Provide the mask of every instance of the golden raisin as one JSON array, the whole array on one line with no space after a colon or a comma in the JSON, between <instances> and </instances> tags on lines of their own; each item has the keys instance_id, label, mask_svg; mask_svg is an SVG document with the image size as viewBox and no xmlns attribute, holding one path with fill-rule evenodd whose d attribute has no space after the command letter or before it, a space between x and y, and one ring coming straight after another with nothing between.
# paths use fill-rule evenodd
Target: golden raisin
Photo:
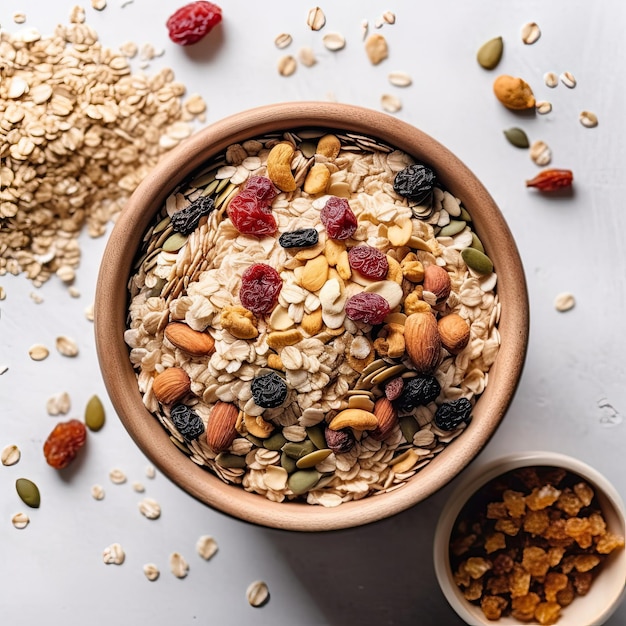
<instances>
[{"instance_id":1,"label":"golden raisin","mask_svg":"<svg viewBox=\"0 0 626 626\"><path fill-rule=\"evenodd\" d=\"M46 440L43 447L44 455L48 464L57 469L61 469L67 467L74 459L80 449L86 443L86 428L83 422L76 419L68 420L70 421L58 423L54 428Z\"/></svg>"}]
</instances>

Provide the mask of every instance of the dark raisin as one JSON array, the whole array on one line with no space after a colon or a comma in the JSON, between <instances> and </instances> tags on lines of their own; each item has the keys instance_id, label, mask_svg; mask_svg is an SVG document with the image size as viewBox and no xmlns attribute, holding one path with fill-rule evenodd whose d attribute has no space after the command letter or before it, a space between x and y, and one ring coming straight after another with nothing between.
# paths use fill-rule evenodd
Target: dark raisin
<instances>
[{"instance_id":1,"label":"dark raisin","mask_svg":"<svg viewBox=\"0 0 626 626\"><path fill-rule=\"evenodd\" d=\"M350 297L347 301L345 307L346 316L353 321L360 321L366 324L380 324L389 313L390 309L388 301L377 293L361 292Z\"/></svg>"},{"instance_id":2,"label":"dark raisin","mask_svg":"<svg viewBox=\"0 0 626 626\"><path fill-rule=\"evenodd\" d=\"M313 228L307 228L284 233L279 236L279 244L284 248L293 248L297 247L301 248L314 246L318 243L319 237L318 231Z\"/></svg>"},{"instance_id":3,"label":"dark raisin","mask_svg":"<svg viewBox=\"0 0 626 626\"><path fill-rule=\"evenodd\" d=\"M405 383L401 394L398 400L398 410L402 413L408 413L418 406L426 405L435 400L438 396L441 390L440 384L434 376L430 375L419 376L408 379Z\"/></svg>"},{"instance_id":4,"label":"dark raisin","mask_svg":"<svg viewBox=\"0 0 626 626\"><path fill-rule=\"evenodd\" d=\"M179 432L187 441L191 441L197 438L204 433L205 429L204 424L200 416L189 407L183 404L178 404L173 407L170 412L170 417L176 428Z\"/></svg>"},{"instance_id":5,"label":"dark raisin","mask_svg":"<svg viewBox=\"0 0 626 626\"><path fill-rule=\"evenodd\" d=\"M422 164L413 164L398 172L394 180L394 190L400 195L418 204L430 204L432 201L433 188L437 178L435 172L428 167Z\"/></svg>"},{"instance_id":6,"label":"dark raisin","mask_svg":"<svg viewBox=\"0 0 626 626\"><path fill-rule=\"evenodd\" d=\"M173 214L171 218L171 223L175 231L179 232L185 235L189 234L196 229L201 218L211 212L214 207L214 203L213 199L207 196L200 196L189 205L181 210Z\"/></svg>"},{"instance_id":7,"label":"dark raisin","mask_svg":"<svg viewBox=\"0 0 626 626\"><path fill-rule=\"evenodd\" d=\"M470 401L466 398L459 398L459 399L444 403L438 407L434 417L434 422L437 427L445 431L451 431L456 429L461 423L469 421L471 414L472 406Z\"/></svg>"},{"instance_id":8,"label":"dark raisin","mask_svg":"<svg viewBox=\"0 0 626 626\"><path fill-rule=\"evenodd\" d=\"M251 385L252 395L255 403L262 408L272 408L280 406L285 400L287 395L287 387L286 383L280 375L275 372L271 372L266 374L255 377Z\"/></svg>"},{"instance_id":9,"label":"dark raisin","mask_svg":"<svg viewBox=\"0 0 626 626\"><path fill-rule=\"evenodd\" d=\"M327 446L336 454L344 454L350 451L356 443L356 440L351 430L349 429L335 431L326 427L324 434Z\"/></svg>"}]
</instances>

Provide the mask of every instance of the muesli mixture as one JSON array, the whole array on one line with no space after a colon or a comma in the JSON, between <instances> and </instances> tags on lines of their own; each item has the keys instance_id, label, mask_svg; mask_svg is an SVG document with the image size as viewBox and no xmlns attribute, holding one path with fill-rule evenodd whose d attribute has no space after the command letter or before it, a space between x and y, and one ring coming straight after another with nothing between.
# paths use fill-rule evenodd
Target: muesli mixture
<instances>
[{"instance_id":1,"label":"muesli mixture","mask_svg":"<svg viewBox=\"0 0 626 626\"><path fill-rule=\"evenodd\" d=\"M278 502L296 499L328 507L397 489L461 434L469 422L475 400L483 391L499 348L497 277L461 201L442 187L434 170L403 152L369 137L314 128L266 135L230 146L172 192L146 233L129 282L130 301L126 339L145 406L160 420L175 445L223 480Z\"/></svg>"}]
</instances>

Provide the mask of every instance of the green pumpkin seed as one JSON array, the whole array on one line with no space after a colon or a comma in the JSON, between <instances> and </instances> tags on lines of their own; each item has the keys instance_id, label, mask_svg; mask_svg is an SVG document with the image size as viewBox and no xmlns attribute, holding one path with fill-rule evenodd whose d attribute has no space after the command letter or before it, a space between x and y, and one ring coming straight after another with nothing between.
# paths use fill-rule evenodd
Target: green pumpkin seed
<instances>
[{"instance_id":1,"label":"green pumpkin seed","mask_svg":"<svg viewBox=\"0 0 626 626\"><path fill-rule=\"evenodd\" d=\"M490 70L495 68L500 61L503 53L503 41L502 37L495 37L484 43L479 49L477 53L477 60L480 66Z\"/></svg>"},{"instance_id":2,"label":"green pumpkin seed","mask_svg":"<svg viewBox=\"0 0 626 626\"><path fill-rule=\"evenodd\" d=\"M320 426L316 426L306 428L306 432L308 437L312 442L316 448L321 449L326 448L326 443L323 430Z\"/></svg>"},{"instance_id":3,"label":"green pumpkin seed","mask_svg":"<svg viewBox=\"0 0 626 626\"><path fill-rule=\"evenodd\" d=\"M529 147L530 143L525 131L517 127L513 127L503 131L506 138L513 146L524 149Z\"/></svg>"},{"instance_id":4,"label":"green pumpkin seed","mask_svg":"<svg viewBox=\"0 0 626 626\"><path fill-rule=\"evenodd\" d=\"M487 255L475 248L469 247L462 250L461 255L467 266L471 269L480 274L490 274L493 270L493 264L491 260Z\"/></svg>"},{"instance_id":5,"label":"green pumpkin seed","mask_svg":"<svg viewBox=\"0 0 626 626\"><path fill-rule=\"evenodd\" d=\"M20 478L16 480L16 490L21 500L30 507L35 508L39 508L41 499L39 490L36 484L25 478Z\"/></svg>"},{"instance_id":6,"label":"green pumpkin seed","mask_svg":"<svg viewBox=\"0 0 626 626\"><path fill-rule=\"evenodd\" d=\"M472 233L472 241L470 245L470 247L474 248L478 250L483 253L485 253L485 251L482 243L478 237L475 233Z\"/></svg>"},{"instance_id":7,"label":"green pumpkin seed","mask_svg":"<svg viewBox=\"0 0 626 626\"><path fill-rule=\"evenodd\" d=\"M264 440L249 433L245 435L245 438L252 442L256 447L260 447L260 448L264 447Z\"/></svg>"},{"instance_id":8,"label":"green pumpkin seed","mask_svg":"<svg viewBox=\"0 0 626 626\"><path fill-rule=\"evenodd\" d=\"M280 463L281 467L287 471L290 474L296 471L296 460L291 458L287 454L283 452L281 456Z\"/></svg>"},{"instance_id":9,"label":"green pumpkin seed","mask_svg":"<svg viewBox=\"0 0 626 626\"><path fill-rule=\"evenodd\" d=\"M316 144L312 142L308 141L304 141L300 144L299 148L302 153L307 159L313 157L316 152Z\"/></svg>"},{"instance_id":10,"label":"green pumpkin seed","mask_svg":"<svg viewBox=\"0 0 626 626\"><path fill-rule=\"evenodd\" d=\"M401 431L405 439L409 443L413 444L413 438L415 434L419 429L419 425L415 419L411 416L407 416L400 418L399 423Z\"/></svg>"},{"instance_id":11,"label":"green pumpkin seed","mask_svg":"<svg viewBox=\"0 0 626 626\"><path fill-rule=\"evenodd\" d=\"M216 189L220 181L218 180L214 180L208 184L205 188L202 193L203 196L210 196ZM200 187L202 186L201 184Z\"/></svg>"},{"instance_id":12,"label":"green pumpkin seed","mask_svg":"<svg viewBox=\"0 0 626 626\"><path fill-rule=\"evenodd\" d=\"M269 450L276 451L281 450L288 440L285 438L281 432L276 432L269 437L263 441L263 447Z\"/></svg>"},{"instance_id":13,"label":"green pumpkin seed","mask_svg":"<svg viewBox=\"0 0 626 626\"><path fill-rule=\"evenodd\" d=\"M466 222L466 224L470 224L472 221L472 219L470 215L467 210L463 207L461 207L459 216L458 217L459 220L462 220Z\"/></svg>"},{"instance_id":14,"label":"green pumpkin seed","mask_svg":"<svg viewBox=\"0 0 626 626\"><path fill-rule=\"evenodd\" d=\"M215 459L215 461L219 466L223 468L234 469L244 469L246 466L246 461L245 457L232 454L228 453L219 453Z\"/></svg>"},{"instance_id":15,"label":"green pumpkin seed","mask_svg":"<svg viewBox=\"0 0 626 626\"><path fill-rule=\"evenodd\" d=\"M155 226L152 232L152 235L155 235L165 230L169 225L171 221L171 220L170 216L166 216Z\"/></svg>"},{"instance_id":16,"label":"green pumpkin seed","mask_svg":"<svg viewBox=\"0 0 626 626\"><path fill-rule=\"evenodd\" d=\"M321 477L320 473L314 470L299 470L290 475L287 484L288 488L296 495L300 495L306 493L315 486Z\"/></svg>"},{"instance_id":17,"label":"green pumpkin seed","mask_svg":"<svg viewBox=\"0 0 626 626\"><path fill-rule=\"evenodd\" d=\"M461 220L451 220L447 225L441 228L439 235L443 237L450 237L455 235L462 231L466 226L466 222Z\"/></svg>"},{"instance_id":18,"label":"green pumpkin seed","mask_svg":"<svg viewBox=\"0 0 626 626\"><path fill-rule=\"evenodd\" d=\"M187 241L188 237L178 232L174 232L163 244L163 250L167 252L176 252L184 246Z\"/></svg>"},{"instance_id":19,"label":"green pumpkin seed","mask_svg":"<svg viewBox=\"0 0 626 626\"><path fill-rule=\"evenodd\" d=\"M93 395L90 399L87 404L85 411L85 425L92 431L99 431L104 426L105 420L105 413L103 404L97 395Z\"/></svg>"},{"instance_id":20,"label":"green pumpkin seed","mask_svg":"<svg viewBox=\"0 0 626 626\"><path fill-rule=\"evenodd\" d=\"M298 469L305 469L315 467L319 463L326 459L330 455L332 451L329 449L318 449L309 454L308 454L301 458L296 461L296 465Z\"/></svg>"},{"instance_id":21,"label":"green pumpkin seed","mask_svg":"<svg viewBox=\"0 0 626 626\"><path fill-rule=\"evenodd\" d=\"M297 460L309 454L315 450L313 443L309 440L305 440L305 441L301 443L289 442L284 445L281 450L288 456L293 459Z\"/></svg>"}]
</instances>

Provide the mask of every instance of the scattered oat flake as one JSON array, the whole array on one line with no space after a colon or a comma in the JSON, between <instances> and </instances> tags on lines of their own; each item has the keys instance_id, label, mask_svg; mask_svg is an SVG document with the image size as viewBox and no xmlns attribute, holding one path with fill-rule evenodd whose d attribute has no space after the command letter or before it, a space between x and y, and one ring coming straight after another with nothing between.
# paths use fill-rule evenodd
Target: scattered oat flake
<instances>
[{"instance_id":1,"label":"scattered oat flake","mask_svg":"<svg viewBox=\"0 0 626 626\"><path fill-rule=\"evenodd\" d=\"M314 52L313 52L312 48L304 46L300 48L298 52L298 58L301 64L307 67L311 67L317 63Z\"/></svg>"},{"instance_id":2,"label":"scattered oat flake","mask_svg":"<svg viewBox=\"0 0 626 626\"><path fill-rule=\"evenodd\" d=\"M315 7L310 9L307 15L307 24L312 30L317 31L324 27L326 22L326 18L324 13L320 7Z\"/></svg>"},{"instance_id":3,"label":"scattered oat flake","mask_svg":"<svg viewBox=\"0 0 626 626\"><path fill-rule=\"evenodd\" d=\"M544 74L544 82L548 87L553 88L557 87L559 79L557 74L555 72L549 71Z\"/></svg>"},{"instance_id":4,"label":"scattered oat flake","mask_svg":"<svg viewBox=\"0 0 626 626\"><path fill-rule=\"evenodd\" d=\"M294 74L297 68L297 62L295 58L291 55L286 55L281 57L278 61L278 71L280 75L285 77L290 76Z\"/></svg>"},{"instance_id":5,"label":"scattered oat flake","mask_svg":"<svg viewBox=\"0 0 626 626\"><path fill-rule=\"evenodd\" d=\"M121 469L115 468L109 472L109 477L111 481L115 484L122 484L126 482L127 478L124 472Z\"/></svg>"},{"instance_id":6,"label":"scattered oat flake","mask_svg":"<svg viewBox=\"0 0 626 626\"><path fill-rule=\"evenodd\" d=\"M564 292L557 295L554 302L555 309L560 312L565 312L571 310L575 305L575 300L574 295L568 292Z\"/></svg>"},{"instance_id":7,"label":"scattered oat flake","mask_svg":"<svg viewBox=\"0 0 626 626\"><path fill-rule=\"evenodd\" d=\"M388 46L385 38L382 34L375 33L368 37L365 42L365 47L366 53L370 61L373 65L377 65L388 57Z\"/></svg>"},{"instance_id":8,"label":"scattered oat flake","mask_svg":"<svg viewBox=\"0 0 626 626\"><path fill-rule=\"evenodd\" d=\"M551 112L552 110L552 104L548 101L542 100L536 102L536 112L539 114L543 115Z\"/></svg>"},{"instance_id":9,"label":"scattered oat flake","mask_svg":"<svg viewBox=\"0 0 626 626\"><path fill-rule=\"evenodd\" d=\"M213 537L209 535L204 535L198 538L196 545L196 549L199 555L205 560L209 560L217 553L218 549L217 543Z\"/></svg>"},{"instance_id":10,"label":"scattered oat flake","mask_svg":"<svg viewBox=\"0 0 626 626\"><path fill-rule=\"evenodd\" d=\"M361 22L361 36L364 41L366 39L369 29L369 23L367 19L363 19Z\"/></svg>"},{"instance_id":11,"label":"scattered oat flake","mask_svg":"<svg viewBox=\"0 0 626 626\"><path fill-rule=\"evenodd\" d=\"M94 305L92 304L85 308L84 313L85 316L88 321L94 321Z\"/></svg>"},{"instance_id":12,"label":"scattered oat flake","mask_svg":"<svg viewBox=\"0 0 626 626\"><path fill-rule=\"evenodd\" d=\"M35 292L32 292L28 295L35 304L40 304L44 301L43 297L39 294Z\"/></svg>"},{"instance_id":13,"label":"scattered oat flake","mask_svg":"<svg viewBox=\"0 0 626 626\"><path fill-rule=\"evenodd\" d=\"M156 470L153 465L148 465L145 469L145 474L147 478L154 479L156 475Z\"/></svg>"},{"instance_id":14,"label":"scattered oat flake","mask_svg":"<svg viewBox=\"0 0 626 626\"><path fill-rule=\"evenodd\" d=\"M598 126L598 119L596 114L590 111L584 110L579 114L579 120L582 125L587 128L592 128Z\"/></svg>"},{"instance_id":15,"label":"scattered oat flake","mask_svg":"<svg viewBox=\"0 0 626 626\"><path fill-rule=\"evenodd\" d=\"M141 493L145 492L145 486L140 482L136 481L132 483L132 487L134 491L138 493Z\"/></svg>"},{"instance_id":16,"label":"scattered oat flake","mask_svg":"<svg viewBox=\"0 0 626 626\"><path fill-rule=\"evenodd\" d=\"M161 514L161 508L158 502L151 498L143 498L139 503L139 510L142 515L148 519L153 520L158 519Z\"/></svg>"},{"instance_id":17,"label":"scattered oat flake","mask_svg":"<svg viewBox=\"0 0 626 626\"><path fill-rule=\"evenodd\" d=\"M0 301L6 299L6 292L4 287L2 286L0 286Z\"/></svg>"},{"instance_id":18,"label":"scattered oat flake","mask_svg":"<svg viewBox=\"0 0 626 626\"><path fill-rule=\"evenodd\" d=\"M381 105L384 111L391 113L395 113L399 112L402 108L402 104L399 98L393 95L389 94L383 94L381 97Z\"/></svg>"},{"instance_id":19,"label":"scattered oat flake","mask_svg":"<svg viewBox=\"0 0 626 626\"><path fill-rule=\"evenodd\" d=\"M334 32L326 34L323 38L323 43L326 48L331 51L338 51L344 48L346 43L345 38L339 33Z\"/></svg>"},{"instance_id":20,"label":"scattered oat flake","mask_svg":"<svg viewBox=\"0 0 626 626\"><path fill-rule=\"evenodd\" d=\"M3 466L10 466L14 465L19 462L21 457L21 453L19 448L16 444L12 444L7 446L1 451L0 456L1 461Z\"/></svg>"},{"instance_id":21,"label":"scattered oat flake","mask_svg":"<svg viewBox=\"0 0 626 626\"><path fill-rule=\"evenodd\" d=\"M55 346L58 352L62 355L68 357L76 357L79 351L76 342L72 339L66 336L60 336L56 338Z\"/></svg>"},{"instance_id":22,"label":"scattered oat flake","mask_svg":"<svg viewBox=\"0 0 626 626\"><path fill-rule=\"evenodd\" d=\"M56 274L58 278L67 284L72 283L75 279L75 269L68 265L62 265L57 269Z\"/></svg>"},{"instance_id":23,"label":"scattered oat flake","mask_svg":"<svg viewBox=\"0 0 626 626\"><path fill-rule=\"evenodd\" d=\"M49 351L44 345L40 344L34 344L29 350L29 355L32 360L37 361L41 361L45 359L49 356Z\"/></svg>"},{"instance_id":24,"label":"scattered oat flake","mask_svg":"<svg viewBox=\"0 0 626 626\"><path fill-rule=\"evenodd\" d=\"M250 605L254 607L260 607L264 605L268 602L270 596L268 587L266 583L262 581L253 581L248 587L246 591L246 596Z\"/></svg>"},{"instance_id":25,"label":"scattered oat flake","mask_svg":"<svg viewBox=\"0 0 626 626\"><path fill-rule=\"evenodd\" d=\"M388 79L391 84L398 87L407 87L412 84L412 80L411 76L407 73L402 71L393 71L388 75Z\"/></svg>"},{"instance_id":26,"label":"scattered oat flake","mask_svg":"<svg viewBox=\"0 0 626 626\"><path fill-rule=\"evenodd\" d=\"M96 484L91 487L91 494L94 499L98 501L99 501L103 500L105 496L105 492L103 487L100 485Z\"/></svg>"},{"instance_id":27,"label":"scattered oat flake","mask_svg":"<svg viewBox=\"0 0 626 626\"><path fill-rule=\"evenodd\" d=\"M176 577L181 579L187 577L189 570L189 566L187 562L181 554L177 552L173 552L170 556L169 561L170 569L172 573Z\"/></svg>"},{"instance_id":28,"label":"scattered oat flake","mask_svg":"<svg viewBox=\"0 0 626 626\"><path fill-rule=\"evenodd\" d=\"M123 44L119 47L120 52L127 58L133 58L137 55L138 51L138 45L133 42L128 41Z\"/></svg>"},{"instance_id":29,"label":"scattered oat flake","mask_svg":"<svg viewBox=\"0 0 626 626\"><path fill-rule=\"evenodd\" d=\"M107 564L122 565L125 559L125 553L120 544L118 543L114 543L109 546L105 548L102 555L104 563Z\"/></svg>"},{"instance_id":30,"label":"scattered oat flake","mask_svg":"<svg viewBox=\"0 0 626 626\"><path fill-rule=\"evenodd\" d=\"M1 375L5 374L8 370L9 369L8 366L4 365L0 365L0 375Z\"/></svg>"},{"instance_id":31,"label":"scattered oat flake","mask_svg":"<svg viewBox=\"0 0 626 626\"><path fill-rule=\"evenodd\" d=\"M75 298L75 299L80 298L80 291L76 288L72 286L68 288L68 293L70 297Z\"/></svg>"},{"instance_id":32,"label":"scattered oat flake","mask_svg":"<svg viewBox=\"0 0 626 626\"><path fill-rule=\"evenodd\" d=\"M376 19L374 22L374 26L376 29L380 29L385 23L384 18L383 20L382 16L377 18Z\"/></svg>"},{"instance_id":33,"label":"scattered oat flake","mask_svg":"<svg viewBox=\"0 0 626 626\"><path fill-rule=\"evenodd\" d=\"M281 33L275 37L274 41L276 48L283 49L287 47L291 44L293 40L291 35L287 33Z\"/></svg>"},{"instance_id":34,"label":"scattered oat flake","mask_svg":"<svg viewBox=\"0 0 626 626\"><path fill-rule=\"evenodd\" d=\"M149 581L153 581L157 580L160 574L158 567L155 564L149 563L143 566L143 570L144 574Z\"/></svg>"},{"instance_id":35,"label":"scattered oat flake","mask_svg":"<svg viewBox=\"0 0 626 626\"><path fill-rule=\"evenodd\" d=\"M575 78L571 72L564 72L560 75L560 79L563 84L572 90L576 86L577 82Z\"/></svg>"},{"instance_id":36,"label":"scattered oat flake","mask_svg":"<svg viewBox=\"0 0 626 626\"><path fill-rule=\"evenodd\" d=\"M387 12L383 13L382 17L385 23L392 25L395 24L396 19L396 15L393 12L389 11L385 11Z\"/></svg>"},{"instance_id":37,"label":"scattered oat flake","mask_svg":"<svg viewBox=\"0 0 626 626\"><path fill-rule=\"evenodd\" d=\"M524 44L530 45L534 44L541 36L541 31L538 25L534 22L528 22L522 27L521 32L521 37Z\"/></svg>"},{"instance_id":38,"label":"scattered oat flake","mask_svg":"<svg viewBox=\"0 0 626 626\"><path fill-rule=\"evenodd\" d=\"M46 408L49 415L53 416L64 415L68 413L71 407L70 395L66 392L59 392L49 397L46 403Z\"/></svg>"},{"instance_id":39,"label":"scattered oat flake","mask_svg":"<svg viewBox=\"0 0 626 626\"><path fill-rule=\"evenodd\" d=\"M26 17L25 13L21 12L15 12L13 15L13 21L17 24L22 24L26 21Z\"/></svg>"},{"instance_id":40,"label":"scattered oat flake","mask_svg":"<svg viewBox=\"0 0 626 626\"><path fill-rule=\"evenodd\" d=\"M91 5L94 10L102 11L106 8L107 4L106 0L91 0Z\"/></svg>"},{"instance_id":41,"label":"scattered oat flake","mask_svg":"<svg viewBox=\"0 0 626 626\"><path fill-rule=\"evenodd\" d=\"M537 140L531 144L529 154L534 163L540 166L544 166L550 163L552 158L551 150L548 145L544 142L540 140Z\"/></svg>"},{"instance_id":42,"label":"scattered oat flake","mask_svg":"<svg viewBox=\"0 0 626 626\"><path fill-rule=\"evenodd\" d=\"M12 523L15 528L19 529L23 529L27 527L30 521L28 515L22 512L20 512L15 514L12 518Z\"/></svg>"}]
</instances>

